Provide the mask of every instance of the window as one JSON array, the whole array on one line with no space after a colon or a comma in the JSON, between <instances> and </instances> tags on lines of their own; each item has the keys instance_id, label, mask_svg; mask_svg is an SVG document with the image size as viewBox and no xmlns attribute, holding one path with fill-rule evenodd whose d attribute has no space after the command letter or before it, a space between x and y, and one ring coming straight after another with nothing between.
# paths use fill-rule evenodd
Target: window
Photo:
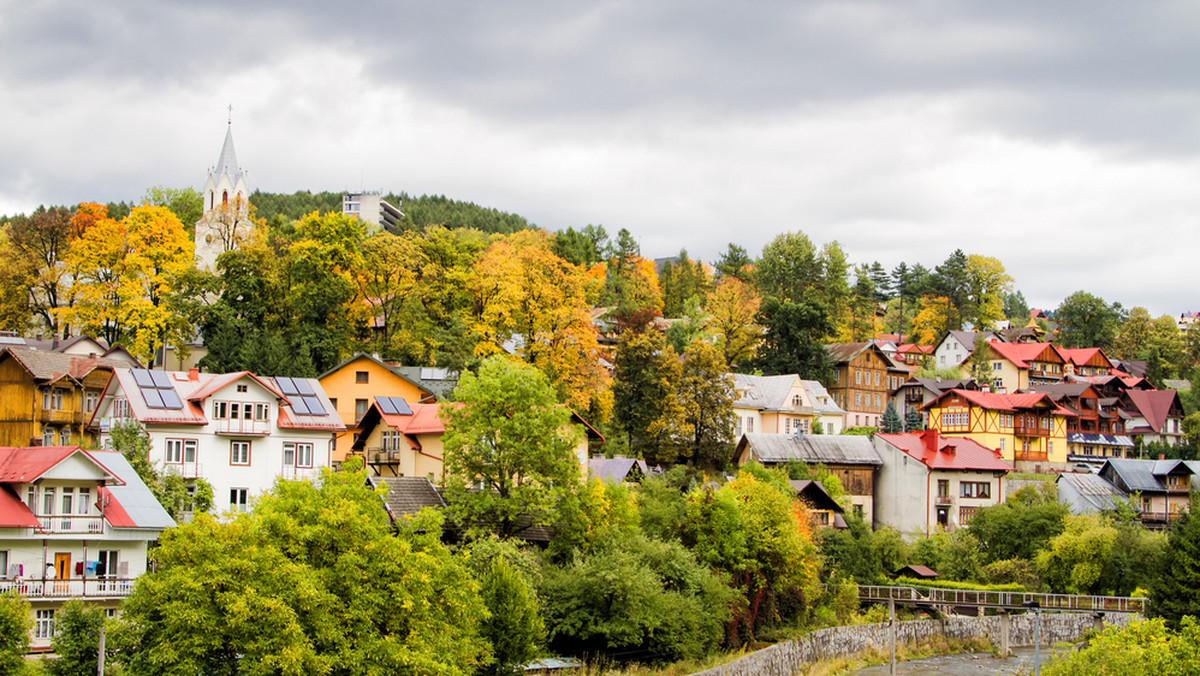
<instances>
[{"instance_id":1,"label":"window","mask_svg":"<svg viewBox=\"0 0 1200 676\"><path fill-rule=\"evenodd\" d=\"M77 513L81 515L89 515L91 505L90 492L90 488L83 487L78 489Z\"/></svg>"},{"instance_id":2,"label":"window","mask_svg":"<svg viewBox=\"0 0 1200 676\"><path fill-rule=\"evenodd\" d=\"M218 420L227 418L228 414L228 406L227 402L219 401L215 401L213 408L213 418Z\"/></svg>"},{"instance_id":3,"label":"window","mask_svg":"<svg viewBox=\"0 0 1200 676\"><path fill-rule=\"evenodd\" d=\"M283 443L283 463L284 467L295 467L295 462L296 444L292 443Z\"/></svg>"},{"instance_id":4,"label":"window","mask_svg":"<svg viewBox=\"0 0 1200 676\"><path fill-rule=\"evenodd\" d=\"M943 479L939 479L937 486L937 497L941 498L945 498L949 497L949 480Z\"/></svg>"},{"instance_id":5,"label":"window","mask_svg":"<svg viewBox=\"0 0 1200 676\"><path fill-rule=\"evenodd\" d=\"M862 372L858 370L855 371L856 380L856 384L861 385L862 383Z\"/></svg>"},{"instance_id":6,"label":"window","mask_svg":"<svg viewBox=\"0 0 1200 676\"><path fill-rule=\"evenodd\" d=\"M127 399L122 397L114 399L112 410L112 417L119 419L127 419L131 417L129 404Z\"/></svg>"},{"instance_id":7,"label":"window","mask_svg":"<svg viewBox=\"0 0 1200 676\"><path fill-rule=\"evenodd\" d=\"M0 550L0 578L8 578L8 562L9 554L8 550Z\"/></svg>"},{"instance_id":8,"label":"window","mask_svg":"<svg viewBox=\"0 0 1200 676\"><path fill-rule=\"evenodd\" d=\"M268 419L269 411L269 405L264 403L258 403L254 405L254 420L259 421L265 421Z\"/></svg>"},{"instance_id":9,"label":"window","mask_svg":"<svg viewBox=\"0 0 1200 676\"><path fill-rule=\"evenodd\" d=\"M368 407L368 399L355 399L355 416L356 422L361 420L367 411Z\"/></svg>"},{"instance_id":10,"label":"window","mask_svg":"<svg viewBox=\"0 0 1200 676\"><path fill-rule=\"evenodd\" d=\"M784 417L785 427L785 434L791 434L792 427L791 426L791 418Z\"/></svg>"},{"instance_id":11,"label":"window","mask_svg":"<svg viewBox=\"0 0 1200 676\"><path fill-rule=\"evenodd\" d=\"M368 372L364 371L356 371L355 376L355 382L359 384L364 384L368 383L369 376Z\"/></svg>"},{"instance_id":12,"label":"window","mask_svg":"<svg viewBox=\"0 0 1200 676\"><path fill-rule=\"evenodd\" d=\"M193 439L185 439L183 446L183 459L185 463L195 463L198 444L197 440Z\"/></svg>"},{"instance_id":13,"label":"window","mask_svg":"<svg viewBox=\"0 0 1200 676\"><path fill-rule=\"evenodd\" d=\"M236 391L240 393L244 393L248 392L248 386L245 384L238 384L236 387Z\"/></svg>"},{"instance_id":14,"label":"window","mask_svg":"<svg viewBox=\"0 0 1200 676\"><path fill-rule=\"evenodd\" d=\"M248 506L248 488L232 488L230 491L230 510L243 512L247 510Z\"/></svg>"},{"instance_id":15,"label":"window","mask_svg":"<svg viewBox=\"0 0 1200 676\"><path fill-rule=\"evenodd\" d=\"M54 637L54 615L55 611L51 609L45 610L37 610L35 613L35 621L34 638L41 639L46 639Z\"/></svg>"},{"instance_id":16,"label":"window","mask_svg":"<svg viewBox=\"0 0 1200 676\"><path fill-rule=\"evenodd\" d=\"M338 406L338 402L337 398L330 398L331 405L334 410L336 411Z\"/></svg>"},{"instance_id":17,"label":"window","mask_svg":"<svg viewBox=\"0 0 1200 676\"><path fill-rule=\"evenodd\" d=\"M1002 454L1006 451L1006 439L1001 438L1000 441L999 449Z\"/></svg>"},{"instance_id":18,"label":"window","mask_svg":"<svg viewBox=\"0 0 1200 676\"><path fill-rule=\"evenodd\" d=\"M251 442L247 441L232 441L231 445L230 464L237 465L250 465L250 460Z\"/></svg>"},{"instance_id":19,"label":"window","mask_svg":"<svg viewBox=\"0 0 1200 676\"><path fill-rule=\"evenodd\" d=\"M862 403L862 392L855 392L855 407L861 407Z\"/></svg>"},{"instance_id":20,"label":"window","mask_svg":"<svg viewBox=\"0 0 1200 676\"><path fill-rule=\"evenodd\" d=\"M980 508L978 507L973 507L963 506L959 508L959 524L962 526L966 526L977 514Z\"/></svg>"},{"instance_id":21,"label":"window","mask_svg":"<svg viewBox=\"0 0 1200 676\"><path fill-rule=\"evenodd\" d=\"M91 413L95 411L99 402L99 392L92 390L85 390L84 395L84 412Z\"/></svg>"},{"instance_id":22,"label":"window","mask_svg":"<svg viewBox=\"0 0 1200 676\"><path fill-rule=\"evenodd\" d=\"M990 498L990 482L960 482L960 497L969 498L985 499Z\"/></svg>"},{"instance_id":23,"label":"window","mask_svg":"<svg viewBox=\"0 0 1200 676\"><path fill-rule=\"evenodd\" d=\"M735 425L735 437L740 438L742 434L743 422L743 418L737 415Z\"/></svg>"},{"instance_id":24,"label":"window","mask_svg":"<svg viewBox=\"0 0 1200 676\"><path fill-rule=\"evenodd\" d=\"M56 388L42 388L43 400L43 409L50 410L63 410L63 405L64 391Z\"/></svg>"},{"instance_id":25,"label":"window","mask_svg":"<svg viewBox=\"0 0 1200 676\"><path fill-rule=\"evenodd\" d=\"M229 419L236 419L240 418L240 403L234 402L229 404Z\"/></svg>"},{"instance_id":26,"label":"window","mask_svg":"<svg viewBox=\"0 0 1200 676\"><path fill-rule=\"evenodd\" d=\"M748 417L746 420L746 429L747 433L754 433L754 418Z\"/></svg>"},{"instance_id":27,"label":"window","mask_svg":"<svg viewBox=\"0 0 1200 676\"><path fill-rule=\"evenodd\" d=\"M874 377L874 384L877 388L880 385L881 381L880 375L881 376L880 372L875 372Z\"/></svg>"},{"instance_id":28,"label":"window","mask_svg":"<svg viewBox=\"0 0 1200 676\"><path fill-rule=\"evenodd\" d=\"M70 445L71 441L71 431L69 427L64 427L60 433L60 444L64 446Z\"/></svg>"},{"instance_id":29,"label":"window","mask_svg":"<svg viewBox=\"0 0 1200 676\"><path fill-rule=\"evenodd\" d=\"M873 394L874 406L877 410L880 406L880 398L878 393Z\"/></svg>"},{"instance_id":30,"label":"window","mask_svg":"<svg viewBox=\"0 0 1200 676\"><path fill-rule=\"evenodd\" d=\"M993 362L992 365L993 371L998 371L1002 370L1002 363L997 361L998 362Z\"/></svg>"},{"instance_id":31,"label":"window","mask_svg":"<svg viewBox=\"0 0 1200 676\"><path fill-rule=\"evenodd\" d=\"M43 430L42 439L43 446L51 446L55 445L55 429L46 426Z\"/></svg>"},{"instance_id":32,"label":"window","mask_svg":"<svg viewBox=\"0 0 1200 676\"><path fill-rule=\"evenodd\" d=\"M167 439L165 443L165 462L168 464L178 464L182 463L183 453L183 439Z\"/></svg>"},{"instance_id":33,"label":"window","mask_svg":"<svg viewBox=\"0 0 1200 676\"><path fill-rule=\"evenodd\" d=\"M296 445L296 466L303 468L309 468L313 466L313 445L308 443L301 443Z\"/></svg>"}]
</instances>

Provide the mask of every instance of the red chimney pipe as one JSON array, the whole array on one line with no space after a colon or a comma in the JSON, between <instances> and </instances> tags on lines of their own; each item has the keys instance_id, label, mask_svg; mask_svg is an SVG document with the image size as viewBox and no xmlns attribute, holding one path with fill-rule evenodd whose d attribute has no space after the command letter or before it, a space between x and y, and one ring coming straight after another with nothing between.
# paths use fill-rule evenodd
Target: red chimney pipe
<instances>
[{"instance_id":1,"label":"red chimney pipe","mask_svg":"<svg viewBox=\"0 0 1200 676\"><path fill-rule=\"evenodd\" d=\"M188 381L198 381L199 368L194 367L189 369L188 376Z\"/></svg>"},{"instance_id":2,"label":"red chimney pipe","mask_svg":"<svg viewBox=\"0 0 1200 676\"><path fill-rule=\"evenodd\" d=\"M920 433L922 440L926 448L931 452L936 453L939 449L939 432L935 429L928 429Z\"/></svg>"}]
</instances>

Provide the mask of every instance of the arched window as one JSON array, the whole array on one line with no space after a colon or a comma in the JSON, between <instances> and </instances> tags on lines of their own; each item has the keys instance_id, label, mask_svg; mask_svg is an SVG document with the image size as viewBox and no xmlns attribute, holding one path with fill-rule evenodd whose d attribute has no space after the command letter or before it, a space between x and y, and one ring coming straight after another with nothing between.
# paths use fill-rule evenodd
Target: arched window
<instances>
[{"instance_id":1,"label":"arched window","mask_svg":"<svg viewBox=\"0 0 1200 676\"><path fill-rule=\"evenodd\" d=\"M228 191L223 191L223 206L228 204Z\"/></svg>"}]
</instances>

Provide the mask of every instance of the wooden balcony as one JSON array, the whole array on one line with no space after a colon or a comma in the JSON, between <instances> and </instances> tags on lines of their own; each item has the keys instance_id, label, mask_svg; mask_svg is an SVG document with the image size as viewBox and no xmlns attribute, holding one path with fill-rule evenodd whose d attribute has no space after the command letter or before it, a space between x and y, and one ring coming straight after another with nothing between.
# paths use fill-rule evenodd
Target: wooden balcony
<instances>
[{"instance_id":1,"label":"wooden balcony","mask_svg":"<svg viewBox=\"0 0 1200 676\"><path fill-rule=\"evenodd\" d=\"M60 579L24 579L0 580L0 593L14 592L31 600L44 599L96 598L122 598L128 596L135 580L126 578L93 578Z\"/></svg>"},{"instance_id":2,"label":"wooden balcony","mask_svg":"<svg viewBox=\"0 0 1200 676\"><path fill-rule=\"evenodd\" d=\"M1049 437L1049 430L1043 428L1036 424L1030 425L1024 425L1019 422L1014 424L1013 431L1014 435L1026 437Z\"/></svg>"},{"instance_id":3,"label":"wooden balcony","mask_svg":"<svg viewBox=\"0 0 1200 676\"><path fill-rule=\"evenodd\" d=\"M366 456L368 464L399 464L399 452L396 450L389 450L378 447L366 449Z\"/></svg>"},{"instance_id":4,"label":"wooden balcony","mask_svg":"<svg viewBox=\"0 0 1200 676\"><path fill-rule=\"evenodd\" d=\"M1016 451L1014 455L1014 461L1048 461L1048 453L1043 451L1042 452L1032 451Z\"/></svg>"},{"instance_id":5,"label":"wooden balcony","mask_svg":"<svg viewBox=\"0 0 1200 676\"><path fill-rule=\"evenodd\" d=\"M38 409L37 414L37 420L42 423L55 424L69 424L76 425L82 423L84 414L78 411L47 409Z\"/></svg>"}]
</instances>

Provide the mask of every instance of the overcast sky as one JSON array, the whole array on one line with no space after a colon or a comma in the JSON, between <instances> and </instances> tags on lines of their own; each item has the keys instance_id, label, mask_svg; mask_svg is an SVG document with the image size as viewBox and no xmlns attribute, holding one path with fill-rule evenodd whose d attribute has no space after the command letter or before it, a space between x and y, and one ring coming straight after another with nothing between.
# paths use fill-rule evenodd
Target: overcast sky
<instances>
[{"instance_id":1,"label":"overcast sky","mask_svg":"<svg viewBox=\"0 0 1200 676\"><path fill-rule=\"evenodd\" d=\"M1200 309L1200 96L1200 6L1193 2L941 2L520 2L340 3L318 2L0 2L0 214L26 213L38 205L137 200L153 185L202 188L208 169L217 162L230 104L237 154L253 191L368 190L441 194L516 213L549 230L596 224L632 231L648 258L688 252L711 262L733 241L755 254L781 231L802 230L818 244L837 239L854 263L938 265L956 248L1001 259L1032 306L1052 308L1079 289L1160 315Z\"/></svg>"}]
</instances>

